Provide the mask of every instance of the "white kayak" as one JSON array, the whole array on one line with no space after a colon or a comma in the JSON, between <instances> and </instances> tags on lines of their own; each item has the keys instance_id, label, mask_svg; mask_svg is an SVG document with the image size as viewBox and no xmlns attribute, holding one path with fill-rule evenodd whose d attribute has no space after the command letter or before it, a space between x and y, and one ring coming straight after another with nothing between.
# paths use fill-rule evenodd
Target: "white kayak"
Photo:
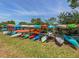
<instances>
[{"instance_id":1,"label":"white kayak","mask_svg":"<svg viewBox=\"0 0 79 59\"><path fill-rule=\"evenodd\" d=\"M43 36L41 39L42 42L45 42L47 40L47 36Z\"/></svg>"},{"instance_id":2,"label":"white kayak","mask_svg":"<svg viewBox=\"0 0 79 59\"><path fill-rule=\"evenodd\" d=\"M8 31L3 31L3 34L8 34L10 32Z\"/></svg>"},{"instance_id":3,"label":"white kayak","mask_svg":"<svg viewBox=\"0 0 79 59\"><path fill-rule=\"evenodd\" d=\"M64 39L60 37L56 37L56 40L58 44L62 45L64 43Z\"/></svg>"},{"instance_id":4,"label":"white kayak","mask_svg":"<svg viewBox=\"0 0 79 59\"><path fill-rule=\"evenodd\" d=\"M47 35L50 37L55 37L53 33L52 32L48 32Z\"/></svg>"},{"instance_id":5,"label":"white kayak","mask_svg":"<svg viewBox=\"0 0 79 59\"><path fill-rule=\"evenodd\" d=\"M9 37L16 37L22 34L20 33L16 33L18 34L15 34Z\"/></svg>"}]
</instances>

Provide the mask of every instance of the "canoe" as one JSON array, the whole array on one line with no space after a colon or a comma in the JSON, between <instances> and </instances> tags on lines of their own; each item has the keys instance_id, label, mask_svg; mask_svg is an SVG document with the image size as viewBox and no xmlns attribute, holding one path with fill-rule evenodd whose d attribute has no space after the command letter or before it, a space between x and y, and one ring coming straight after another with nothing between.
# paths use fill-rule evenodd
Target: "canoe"
<instances>
[{"instance_id":1,"label":"canoe","mask_svg":"<svg viewBox=\"0 0 79 59\"><path fill-rule=\"evenodd\" d=\"M79 48L79 44L78 43L75 39L70 36L64 35L64 40L68 41L68 42L74 46Z\"/></svg>"},{"instance_id":2,"label":"canoe","mask_svg":"<svg viewBox=\"0 0 79 59\"><path fill-rule=\"evenodd\" d=\"M16 33L18 34L15 34L9 37L19 37L17 36L21 35L21 33Z\"/></svg>"},{"instance_id":3,"label":"canoe","mask_svg":"<svg viewBox=\"0 0 79 59\"><path fill-rule=\"evenodd\" d=\"M3 31L3 34L8 34L10 32L8 31Z\"/></svg>"},{"instance_id":4,"label":"canoe","mask_svg":"<svg viewBox=\"0 0 79 59\"><path fill-rule=\"evenodd\" d=\"M29 34L27 34L22 37L25 39L29 37Z\"/></svg>"},{"instance_id":5,"label":"canoe","mask_svg":"<svg viewBox=\"0 0 79 59\"><path fill-rule=\"evenodd\" d=\"M56 42L61 45L64 43L64 39L63 38L58 36L57 38L56 36Z\"/></svg>"},{"instance_id":6,"label":"canoe","mask_svg":"<svg viewBox=\"0 0 79 59\"><path fill-rule=\"evenodd\" d=\"M33 40L37 40L41 38L40 37L39 35L36 35Z\"/></svg>"},{"instance_id":7,"label":"canoe","mask_svg":"<svg viewBox=\"0 0 79 59\"><path fill-rule=\"evenodd\" d=\"M47 36L43 36L41 39L42 42L45 42L47 40Z\"/></svg>"}]
</instances>

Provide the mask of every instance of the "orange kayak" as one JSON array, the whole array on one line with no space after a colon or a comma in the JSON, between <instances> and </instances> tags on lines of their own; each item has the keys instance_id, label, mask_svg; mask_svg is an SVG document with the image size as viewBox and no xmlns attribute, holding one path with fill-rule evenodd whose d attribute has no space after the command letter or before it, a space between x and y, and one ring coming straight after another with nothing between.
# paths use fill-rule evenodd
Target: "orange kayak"
<instances>
[{"instance_id":1,"label":"orange kayak","mask_svg":"<svg viewBox=\"0 0 79 59\"><path fill-rule=\"evenodd\" d=\"M27 33L31 31L29 30L16 30L16 32L25 33Z\"/></svg>"}]
</instances>

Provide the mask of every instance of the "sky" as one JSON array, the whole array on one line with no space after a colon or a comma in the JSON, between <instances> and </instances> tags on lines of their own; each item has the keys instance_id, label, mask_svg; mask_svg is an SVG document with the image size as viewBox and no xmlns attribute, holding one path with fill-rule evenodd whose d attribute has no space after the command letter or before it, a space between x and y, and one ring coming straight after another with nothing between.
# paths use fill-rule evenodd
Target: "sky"
<instances>
[{"instance_id":1,"label":"sky","mask_svg":"<svg viewBox=\"0 0 79 59\"><path fill-rule=\"evenodd\" d=\"M23 21L25 21L30 22L31 18L39 18L39 17L43 19L46 18L46 19L51 17L55 17L59 15L61 13L59 12L67 11L71 11L72 10L69 6L67 2L67 0L0 0L0 22L10 20L14 20L18 22Z\"/></svg>"}]
</instances>

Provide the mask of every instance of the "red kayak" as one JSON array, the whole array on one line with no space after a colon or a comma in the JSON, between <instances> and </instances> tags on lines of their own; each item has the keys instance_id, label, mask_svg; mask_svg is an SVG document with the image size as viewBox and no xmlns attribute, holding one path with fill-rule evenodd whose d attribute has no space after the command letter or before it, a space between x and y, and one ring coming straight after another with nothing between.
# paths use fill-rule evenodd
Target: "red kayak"
<instances>
[{"instance_id":1,"label":"red kayak","mask_svg":"<svg viewBox=\"0 0 79 59\"><path fill-rule=\"evenodd\" d=\"M34 38L36 35L37 34L34 34L28 37L31 39Z\"/></svg>"}]
</instances>

